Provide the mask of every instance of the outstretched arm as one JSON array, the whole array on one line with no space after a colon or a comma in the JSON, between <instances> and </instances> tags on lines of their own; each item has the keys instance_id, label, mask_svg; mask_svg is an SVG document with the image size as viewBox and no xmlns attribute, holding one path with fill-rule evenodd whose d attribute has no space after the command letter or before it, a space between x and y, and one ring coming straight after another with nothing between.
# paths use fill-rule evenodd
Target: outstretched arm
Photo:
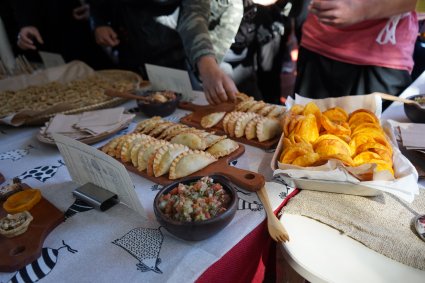
<instances>
[{"instance_id":1,"label":"outstretched arm","mask_svg":"<svg viewBox=\"0 0 425 283\"><path fill-rule=\"evenodd\" d=\"M203 84L204 91L207 99L210 104L215 104L229 100L234 101L236 96L237 90L233 81L220 69L216 59L214 50L208 30L208 21L210 13L210 0L204 0L194 1L192 0L183 0L182 2L177 29L182 39L187 56L193 68L198 71Z\"/></svg>"},{"instance_id":2,"label":"outstretched arm","mask_svg":"<svg viewBox=\"0 0 425 283\"><path fill-rule=\"evenodd\" d=\"M310 4L309 8L311 12L317 16L322 23L334 26L346 26L366 20L385 18L391 17L391 16L415 10L417 0L340 0L313 0Z\"/></svg>"}]
</instances>

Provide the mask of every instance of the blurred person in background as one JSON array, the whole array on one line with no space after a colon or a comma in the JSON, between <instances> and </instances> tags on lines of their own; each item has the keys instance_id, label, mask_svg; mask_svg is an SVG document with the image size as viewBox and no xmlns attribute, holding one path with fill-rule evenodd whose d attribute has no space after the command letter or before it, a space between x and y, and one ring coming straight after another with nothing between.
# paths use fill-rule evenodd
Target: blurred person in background
<instances>
[{"instance_id":1,"label":"blurred person in background","mask_svg":"<svg viewBox=\"0 0 425 283\"><path fill-rule=\"evenodd\" d=\"M36 53L38 50L61 54L66 62L73 60L81 60L96 69L111 68L112 64L109 58L103 50L95 44L89 21L90 6L83 1L73 0L60 1L50 0L14 0L10 2L14 9L15 16L20 28L18 35L17 44L20 49L26 50L31 58L38 57Z\"/></svg>"},{"instance_id":2,"label":"blurred person in background","mask_svg":"<svg viewBox=\"0 0 425 283\"><path fill-rule=\"evenodd\" d=\"M333 97L380 92L398 95L411 83L410 73L413 66L412 54L418 28L417 19L415 11L416 0L313 0L309 7L309 13L303 26L301 44L298 60L295 92L305 97L318 98Z\"/></svg>"},{"instance_id":3,"label":"blurred person in background","mask_svg":"<svg viewBox=\"0 0 425 283\"><path fill-rule=\"evenodd\" d=\"M230 100L234 101L238 91L232 79L219 68L215 50L208 30L211 4L209 0L192 1L188 0L171 0L167 1L153 0L146 1L124 0L92 0L92 15L97 44L118 49L119 64L123 68L139 72L147 80L144 63L191 71L199 76L208 102L214 104Z\"/></svg>"},{"instance_id":4,"label":"blurred person in background","mask_svg":"<svg viewBox=\"0 0 425 283\"><path fill-rule=\"evenodd\" d=\"M285 49L289 28L289 22L288 18L290 11L285 11L288 0L243 0L244 8L244 15L234 42L225 56L221 67L232 77L240 91L252 96L257 100L263 100L270 103L280 104L280 76Z\"/></svg>"}]
</instances>

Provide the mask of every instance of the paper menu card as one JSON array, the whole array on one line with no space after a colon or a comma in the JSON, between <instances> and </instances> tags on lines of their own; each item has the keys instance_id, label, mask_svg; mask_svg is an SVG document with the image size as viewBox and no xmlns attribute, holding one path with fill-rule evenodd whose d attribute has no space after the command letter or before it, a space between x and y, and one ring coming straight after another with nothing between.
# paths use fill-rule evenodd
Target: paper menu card
<instances>
[{"instance_id":1,"label":"paper menu card","mask_svg":"<svg viewBox=\"0 0 425 283\"><path fill-rule=\"evenodd\" d=\"M58 147L73 181L81 185L85 184L89 182L108 190L118 195L120 201L134 210L139 213L142 217L147 218L147 215L135 191L134 186L128 173L124 166L116 160L93 147L89 146L60 134L52 134L53 137Z\"/></svg>"},{"instance_id":2,"label":"paper menu card","mask_svg":"<svg viewBox=\"0 0 425 283\"><path fill-rule=\"evenodd\" d=\"M425 124L411 123L398 123L402 140L403 146L404 146L408 149L425 149Z\"/></svg>"},{"instance_id":3,"label":"paper menu card","mask_svg":"<svg viewBox=\"0 0 425 283\"><path fill-rule=\"evenodd\" d=\"M45 67L46 68L56 67L59 66L67 64L65 62L65 61L61 55L57 53L46 52L44 51L39 51L39 54L42 60Z\"/></svg>"},{"instance_id":4,"label":"paper menu card","mask_svg":"<svg viewBox=\"0 0 425 283\"><path fill-rule=\"evenodd\" d=\"M189 75L187 71L175 69L153 65L145 64L146 69L150 84L153 90L170 90L182 94L182 100L188 101L192 101L195 97L190 80Z\"/></svg>"}]
</instances>

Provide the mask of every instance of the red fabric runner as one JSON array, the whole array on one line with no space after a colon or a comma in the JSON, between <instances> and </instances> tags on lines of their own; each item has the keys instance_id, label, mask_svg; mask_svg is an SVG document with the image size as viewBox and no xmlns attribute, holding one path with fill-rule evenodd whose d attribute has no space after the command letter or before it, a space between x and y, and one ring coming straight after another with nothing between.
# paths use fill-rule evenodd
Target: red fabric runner
<instances>
[{"instance_id":1,"label":"red fabric runner","mask_svg":"<svg viewBox=\"0 0 425 283\"><path fill-rule=\"evenodd\" d=\"M230 250L219 260L211 266L198 278L197 283L214 282L244 283L247 282L274 282L275 272L275 257L276 243L271 238L268 233L267 226L267 220L265 220ZM288 201L300 191L296 189L284 199L280 206L275 211L276 215Z\"/></svg>"}]
</instances>

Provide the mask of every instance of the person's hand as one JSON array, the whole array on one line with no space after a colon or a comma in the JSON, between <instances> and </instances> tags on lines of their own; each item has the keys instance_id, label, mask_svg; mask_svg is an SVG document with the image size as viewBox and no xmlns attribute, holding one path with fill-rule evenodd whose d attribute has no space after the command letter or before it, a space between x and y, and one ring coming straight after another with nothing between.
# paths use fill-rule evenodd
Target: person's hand
<instances>
[{"instance_id":1,"label":"person's hand","mask_svg":"<svg viewBox=\"0 0 425 283\"><path fill-rule=\"evenodd\" d=\"M74 9L73 10L72 14L74 18L74 19L79 20L88 20L90 15L90 7L88 4L84 4Z\"/></svg>"},{"instance_id":2,"label":"person's hand","mask_svg":"<svg viewBox=\"0 0 425 283\"><path fill-rule=\"evenodd\" d=\"M43 44L44 42L37 28L33 26L28 26L21 28L20 33L19 31L17 43L18 47L24 50L29 50L27 49L35 50L37 49L36 44L35 46L34 39L38 42L38 43Z\"/></svg>"},{"instance_id":3,"label":"person's hand","mask_svg":"<svg viewBox=\"0 0 425 283\"><path fill-rule=\"evenodd\" d=\"M117 35L113 29L111 27L107 26L100 26L95 29L95 35L96 43L102 46L111 47L117 46L120 42Z\"/></svg>"},{"instance_id":4,"label":"person's hand","mask_svg":"<svg viewBox=\"0 0 425 283\"><path fill-rule=\"evenodd\" d=\"M238 91L232 79L221 70L213 56L203 56L198 61L197 65L203 85L204 92L207 100L209 104L218 104L222 102L231 101L236 101L236 94Z\"/></svg>"},{"instance_id":5,"label":"person's hand","mask_svg":"<svg viewBox=\"0 0 425 283\"><path fill-rule=\"evenodd\" d=\"M318 17L319 21L327 25L341 27L351 25L365 20L367 16L365 4L366 2L362 0L314 0L310 3L309 8L310 12L314 14Z\"/></svg>"}]
</instances>

